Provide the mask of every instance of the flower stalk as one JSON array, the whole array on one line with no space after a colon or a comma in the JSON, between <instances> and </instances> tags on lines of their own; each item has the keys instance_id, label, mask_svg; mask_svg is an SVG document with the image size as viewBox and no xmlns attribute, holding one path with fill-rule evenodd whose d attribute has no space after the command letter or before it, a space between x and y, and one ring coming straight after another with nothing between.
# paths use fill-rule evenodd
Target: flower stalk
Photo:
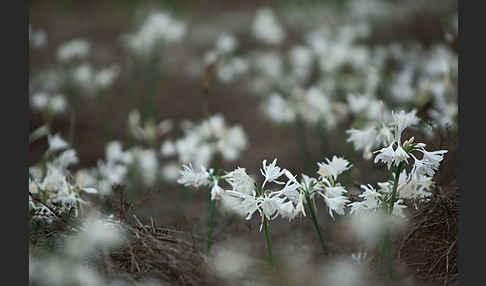
<instances>
[{"instance_id":1,"label":"flower stalk","mask_svg":"<svg viewBox=\"0 0 486 286\"><path fill-rule=\"evenodd\" d=\"M212 237L214 220L215 204L215 200L212 200L211 197L211 192L208 192L209 208L208 228L207 239L207 250L209 253L212 243Z\"/></svg>"},{"instance_id":2,"label":"flower stalk","mask_svg":"<svg viewBox=\"0 0 486 286\"><path fill-rule=\"evenodd\" d=\"M324 254L328 253L327 252L327 248L324 242L317 219L313 205L313 203L308 194L305 195L306 199L311 216L321 245Z\"/></svg>"},{"instance_id":3,"label":"flower stalk","mask_svg":"<svg viewBox=\"0 0 486 286\"><path fill-rule=\"evenodd\" d=\"M273 258L271 242L270 237L268 226L268 221L266 217L266 216L263 217L264 223L264 227L266 240L268 253L269 259L269 261L272 267L276 267L275 266Z\"/></svg>"},{"instance_id":4,"label":"flower stalk","mask_svg":"<svg viewBox=\"0 0 486 286\"><path fill-rule=\"evenodd\" d=\"M383 270L383 273L385 273L385 262L388 267L388 275L391 280L393 272L391 260L392 260L392 250L391 245L390 230L388 226L386 227L380 251L380 264ZM395 169L395 175L393 187L391 195L389 202L387 206L387 212L390 217L393 213L393 209L395 202L397 194L398 185L400 174L402 170L404 162L400 162Z\"/></svg>"}]
</instances>

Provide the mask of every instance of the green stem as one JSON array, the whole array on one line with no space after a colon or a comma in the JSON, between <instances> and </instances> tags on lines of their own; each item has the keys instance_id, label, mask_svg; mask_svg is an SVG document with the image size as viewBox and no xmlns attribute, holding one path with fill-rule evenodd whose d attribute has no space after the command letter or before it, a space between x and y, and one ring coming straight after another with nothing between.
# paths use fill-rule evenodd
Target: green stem
<instances>
[{"instance_id":1,"label":"green stem","mask_svg":"<svg viewBox=\"0 0 486 286\"><path fill-rule=\"evenodd\" d=\"M400 173L401 173L403 166L403 162L400 162L395 171L395 176L392 194L390 201L389 208L389 215L391 215L393 211L394 204L395 202L398 185Z\"/></svg>"},{"instance_id":2,"label":"green stem","mask_svg":"<svg viewBox=\"0 0 486 286\"><path fill-rule=\"evenodd\" d=\"M393 272L391 261L392 257L392 248L391 244L390 231L388 226L386 226L385 233L383 238L381 247L380 252L380 264L382 268L383 274L385 274L385 269L384 267L386 262L388 268L388 275L391 280ZM400 162L398 166L396 167L395 171L395 175L393 187L391 196L389 202L388 206L386 206L387 213L390 217L392 215L397 193L399 178L401 172L403 167L403 162Z\"/></svg>"},{"instance_id":3,"label":"green stem","mask_svg":"<svg viewBox=\"0 0 486 286\"><path fill-rule=\"evenodd\" d=\"M309 195L306 194L306 199L311 216L321 245L324 254L328 253L327 252L327 248L324 242L320 229L312 202L309 196Z\"/></svg>"},{"instance_id":4,"label":"green stem","mask_svg":"<svg viewBox=\"0 0 486 286\"><path fill-rule=\"evenodd\" d=\"M207 250L209 253L212 243L212 239L213 225L214 217L215 205L215 201L211 199L211 192L208 192L209 208L209 217L208 224L207 243Z\"/></svg>"},{"instance_id":5,"label":"green stem","mask_svg":"<svg viewBox=\"0 0 486 286\"><path fill-rule=\"evenodd\" d=\"M264 225L266 240L267 244L267 248L269 257L269 261L272 267L276 266L274 264L274 262L272 252L272 250L270 236L268 228L268 221L265 215L264 216Z\"/></svg>"}]
</instances>

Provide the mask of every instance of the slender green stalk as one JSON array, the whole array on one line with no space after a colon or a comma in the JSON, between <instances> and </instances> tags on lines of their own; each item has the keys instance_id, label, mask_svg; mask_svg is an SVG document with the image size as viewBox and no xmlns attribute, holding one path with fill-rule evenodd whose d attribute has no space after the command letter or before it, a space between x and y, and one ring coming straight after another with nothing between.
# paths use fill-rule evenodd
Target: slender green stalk
<instances>
[{"instance_id":1,"label":"slender green stalk","mask_svg":"<svg viewBox=\"0 0 486 286\"><path fill-rule=\"evenodd\" d=\"M266 240L267 244L267 248L269 257L269 261L272 267L274 267L275 266L272 253L272 250L270 236L268 228L268 221L265 215L264 218L264 225Z\"/></svg>"},{"instance_id":2,"label":"slender green stalk","mask_svg":"<svg viewBox=\"0 0 486 286\"><path fill-rule=\"evenodd\" d=\"M309 195L306 194L306 199L309 210L319 239L323 252L325 255L327 252L327 248L324 242L317 219L313 205Z\"/></svg>"},{"instance_id":3,"label":"slender green stalk","mask_svg":"<svg viewBox=\"0 0 486 286\"><path fill-rule=\"evenodd\" d=\"M385 273L385 262L388 267L388 275L391 280L393 273L393 271L391 262L392 258L392 250L390 234L390 230L388 226L386 226L385 233L383 238L381 247L380 252L380 264L384 275ZM399 178L401 172L403 167L403 162L400 162L398 166L396 167L395 171L395 175L393 187L391 196L388 204L386 207L387 213L390 217L393 212L393 208L395 203L398 186Z\"/></svg>"},{"instance_id":4,"label":"slender green stalk","mask_svg":"<svg viewBox=\"0 0 486 286\"><path fill-rule=\"evenodd\" d=\"M395 171L395 176L392 194L391 197L389 207L389 215L391 215L393 211L393 209L395 202L398 185L400 173L401 173L403 166L403 162L400 162Z\"/></svg>"},{"instance_id":5,"label":"slender green stalk","mask_svg":"<svg viewBox=\"0 0 486 286\"><path fill-rule=\"evenodd\" d=\"M211 199L211 192L208 192L209 208L208 230L207 237L207 250L209 253L212 243L212 239L213 225L214 219L215 205L215 201Z\"/></svg>"}]
</instances>

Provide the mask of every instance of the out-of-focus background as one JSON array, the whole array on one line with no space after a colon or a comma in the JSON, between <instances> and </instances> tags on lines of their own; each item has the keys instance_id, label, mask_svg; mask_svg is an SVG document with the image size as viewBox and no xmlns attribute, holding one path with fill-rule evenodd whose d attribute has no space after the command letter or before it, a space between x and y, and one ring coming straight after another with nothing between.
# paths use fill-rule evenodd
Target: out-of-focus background
<instances>
[{"instance_id":1,"label":"out-of-focus background","mask_svg":"<svg viewBox=\"0 0 486 286\"><path fill-rule=\"evenodd\" d=\"M426 143L432 150L449 150L434 179L436 186L443 189L456 188L457 110L457 68L458 26L456 1L335 0L323 1L97 1L29 1L30 46L29 61L30 131L46 125L50 134L58 134L76 150L78 161L68 168L74 175L84 172L103 179L104 185L92 185L107 195L117 179L137 204L134 213L143 218L153 218L159 225L198 236L205 236L207 220L207 192L182 186L174 182L183 163L205 163L207 167L231 169L242 166L250 174L259 176L262 161L278 158L278 165L297 174L303 173L314 176L319 162L334 155L342 156L352 162L354 168L342 176L342 183L357 195L360 184L373 184L386 180L385 171L354 146L345 130L367 127L369 122L379 121L392 111L415 109L422 120L420 127L409 131L417 141ZM265 246L258 219L246 221L218 210L215 218L214 239L216 246L239 240L248 248L246 253L264 256ZM290 222L280 218L271 225L276 252L290 251L314 253L319 247L310 219L300 219ZM222 153L183 158L186 153L206 150L191 145L191 140L180 140L195 126L215 114L229 129L221 132L235 132ZM405 253L407 272L416 282L443 283L442 262L419 265L428 254L417 247L418 254ZM133 150L140 169L109 181L100 171L117 145L123 150ZM47 136L30 142L29 167L40 163L48 146ZM323 233L342 249L353 249L343 228ZM333 221L322 205L317 213L325 231ZM286 249L288 244L296 246L295 250Z\"/></svg>"}]
</instances>

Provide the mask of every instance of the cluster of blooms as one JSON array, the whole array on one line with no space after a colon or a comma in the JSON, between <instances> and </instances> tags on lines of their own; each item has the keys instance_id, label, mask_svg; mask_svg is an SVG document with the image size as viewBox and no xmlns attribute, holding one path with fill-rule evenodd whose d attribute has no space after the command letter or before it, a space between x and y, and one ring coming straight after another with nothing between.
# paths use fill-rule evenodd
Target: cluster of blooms
<instances>
[{"instance_id":1,"label":"cluster of blooms","mask_svg":"<svg viewBox=\"0 0 486 286\"><path fill-rule=\"evenodd\" d=\"M216 64L216 75L219 80L224 83L230 83L237 78L245 74L249 69L249 64L245 57L241 57L234 54L238 47L238 40L232 34L226 33L222 33L215 42L215 47L206 53L204 57L205 66L206 65Z\"/></svg>"},{"instance_id":2,"label":"cluster of blooms","mask_svg":"<svg viewBox=\"0 0 486 286\"><path fill-rule=\"evenodd\" d=\"M77 176L81 177L90 182L94 182L101 195L110 195L114 185L127 183L128 176L131 171L136 172L136 176L140 178L142 182L145 186L153 186L157 181L159 169L159 163L156 151L149 148L147 149L135 146L127 150L123 150L122 145L119 141L112 141L106 144L105 153L105 160L99 160L96 168L78 170Z\"/></svg>"},{"instance_id":3,"label":"cluster of blooms","mask_svg":"<svg viewBox=\"0 0 486 286\"><path fill-rule=\"evenodd\" d=\"M351 201L345 195L347 191L337 180L338 176L343 172L351 168L351 164L347 160L334 156L331 160L327 159L326 163L318 163L319 169L317 173L319 177L315 178L302 174L300 183L288 169L282 169L276 165L277 159L268 165L265 159L260 171L264 178L263 183L259 187L253 178L248 175L245 168L238 168L223 175L218 174L212 169L202 167L198 170L189 165L184 165L177 183L187 186L197 187L210 187L211 199L220 201L222 207L244 217L249 221L255 212L259 213L262 219L272 220L279 216L291 220L300 215L306 216L304 205L315 200L316 194L322 197L329 210L329 215L334 218L334 213L344 215L346 204ZM223 179L231 188L223 189L219 184ZM267 183L273 183L275 187L271 189ZM286 183L280 178L286 177ZM282 188L274 189L278 186Z\"/></svg>"},{"instance_id":4,"label":"cluster of blooms","mask_svg":"<svg viewBox=\"0 0 486 286\"><path fill-rule=\"evenodd\" d=\"M62 44L58 47L56 56L59 64L34 74L29 83L29 89L31 90L30 103L32 109L54 115L63 113L69 108L70 104L65 96L72 94L71 87L76 87L79 91L79 95L86 96L91 96L97 94L97 92L110 88L119 76L122 68L117 64L95 69L86 59L92 51L92 46L90 42L84 39L78 38Z\"/></svg>"},{"instance_id":5,"label":"cluster of blooms","mask_svg":"<svg viewBox=\"0 0 486 286\"><path fill-rule=\"evenodd\" d=\"M252 32L255 38L260 41L270 45L274 45L279 44L285 39L285 31L282 27L272 9L268 7L264 7L257 10L252 27Z\"/></svg>"},{"instance_id":6,"label":"cluster of blooms","mask_svg":"<svg viewBox=\"0 0 486 286\"><path fill-rule=\"evenodd\" d=\"M415 142L413 137L402 142L402 134L405 129L418 123L418 119L415 115L415 112L408 112L401 111L396 113L392 113L392 122L390 123L391 133L391 138L386 146L374 152L377 154L374 160L375 163L382 162L388 166L386 168L395 170L393 180L381 183L378 183L379 188L377 191L372 185L362 185L361 188L365 191L359 196L364 200L351 203L351 214L363 212L374 211L389 203L391 199L396 199L392 209L394 215L403 216L404 201L408 200L416 202L425 199L431 195L430 190L433 185L432 179L440 164L447 150L429 151L425 150L426 144ZM407 166L412 158L413 166L409 173L401 166ZM394 197L393 190L394 181L397 181L396 197ZM416 153L422 154L422 158L418 159ZM400 173L396 174L397 169Z\"/></svg>"},{"instance_id":7,"label":"cluster of blooms","mask_svg":"<svg viewBox=\"0 0 486 286\"><path fill-rule=\"evenodd\" d=\"M31 95L29 102L31 107L35 110L47 113L54 115L58 114L62 114L66 109L68 105L64 95L62 94L54 94L43 92L38 92Z\"/></svg>"},{"instance_id":8,"label":"cluster of blooms","mask_svg":"<svg viewBox=\"0 0 486 286\"><path fill-rule=\"evenodd\" d=\"M116 64L96 70L89 62L86 62L86 58L91 54L92 46L90 42L84 39L75 39L64 43L58 47L57 56L59 62L63 63L62 69L69 69L63 79L65 82L73 84L82 90L82 95L93 95L97 91L110 87L119 75L121 68Z\"/></svg>"},{"instance_id":9,"label":"cluster of blooms","mask_svg":"<svg viewBox=\"0 0 486 286\"><path fill-rule=\"evenodd\" d=\"M121 71L120 66L116 64L96 70L88 63L84 63L71 70L70 74L70 78L74 84L78 87L83 91L83 95L91 96L96 94L96 91L105 89L110 87L118 77Z\"/></svg>"},{"instance_id":10,"label":"cluster of blooms","mask_svg":"<svg viewBox=\"0 0 486 286\"><path fill-rule=\"evenodd\" d=\"M180 138L175 140L167 140L162 143L161 150L162 156L166 157L177 156L177 165L171 164L167 165L168 171L173 170L175 165L179 169L180 163L187 164L191 164L197 168L209 165L215 156L219 156L226 161L233 161L239 158L240 154L248 146L248 139L243 129L240 125L228 126L221 114L216 114L204 120L198 124L189 121L185 121L181 124L184 135ZM175 172L170 172L172 175L167 179L178 179L173 176Z\"/></svg>"},{"instance_id":11,"label":"cluster of blooms","mask_svg":"<svg viewBox=\"0 0 486 286\"><path fill-rule=\"evenodd\" d=\"M140 28L133 34L124 35L124 40L128 48L136 53L141 55L148 54L160 43L171 43L180 41L186 33L186 25L185 23L174 18L173 16L166 12L156 12L149 15L144 21Z\"/></svg>"},{"instance_id":12,"label":"cluster of blooms","mask_svg":"<svg viewBox=\"0 0 486 286\"><path fill-rule=\"evenodd\" d=\"M58 61L63 62L69 62L75 60L80 60L85 58L89 55L91 50L91 46L90 42L84 39L78 38L80 39L74 39L70 41L64 43L58 47L57 52L57 57Z\"/></svg>"},{"instance_id":13,"label":"cluster of blooms","mask_svg":"<svg viewBox=\"0 0 486 286\"><path fill-rule=\"evenodd\" d=\"M359 23L344 22L336 28L321 25L303 34L302 42L286 48L281 47L286 33L271 8L261 8L256 12L250 33L263 44L263 49L253 49L244 53L237 49L239 40L231 33L225 32L216 40L216 47L205 54L205 63L216 63L216 75L219 80L225 83L243 79L250 81L245 85L251 89L250 94L264 95L261 110L275 123L291 123L300 117L310 124L322 123L330 131L348 116L356 119L352 125L363 126L382 118L382 113L389 113L388 106L398 105L418 109L432 102L431 108L424 114L429 121L438 127L455 126L457 114L457 56L448 45L438 44L427 49L415 44L397 44L367 46L361 42L373 33L365 18ZM426 129L427 135L435 134L432 129Z\"/></svg>"},{"instance_id":14,"label":"cluster of blooms","mask_svg":"<svg viewBox=\"0 0 486 286\"><path fill-rule=\"evenodd\" d=\"M58 135L48 135L48 141L49 147L44 156L45 165L33 166L29 168L29 211L35 221L44 221L49 223L57 219L58 216L69 215L77 216L82 204L87 204L80 196L81 192L92 193L97 193L96 189L84 185L82 181L74 180L71 178L67 168L72 165L78 163L78 160L75 149L69 148L69 144Z\"/></svg>"},{"instance_id":15,"label":"cluster of blooms","mask_svg":"<svg viewBox=\"0 0 486 286\"><path fill-rule=\"evenodd\" d=\"M72 227L71 234L62 239L62 247L56 248L52 254L48 256L38 256L29 252L29 282L38 285L86 285L99 286L103 285L116 286L127 285L125 281L105 276L93 263L85 263L89 259L93 260L100 258L100 254L111 248L119 246L126 240L124 231L119 221L110 216L106 217L101 217L93 215L88 215L82 219L81 223Z\"/></svg>"}]
</instances>

